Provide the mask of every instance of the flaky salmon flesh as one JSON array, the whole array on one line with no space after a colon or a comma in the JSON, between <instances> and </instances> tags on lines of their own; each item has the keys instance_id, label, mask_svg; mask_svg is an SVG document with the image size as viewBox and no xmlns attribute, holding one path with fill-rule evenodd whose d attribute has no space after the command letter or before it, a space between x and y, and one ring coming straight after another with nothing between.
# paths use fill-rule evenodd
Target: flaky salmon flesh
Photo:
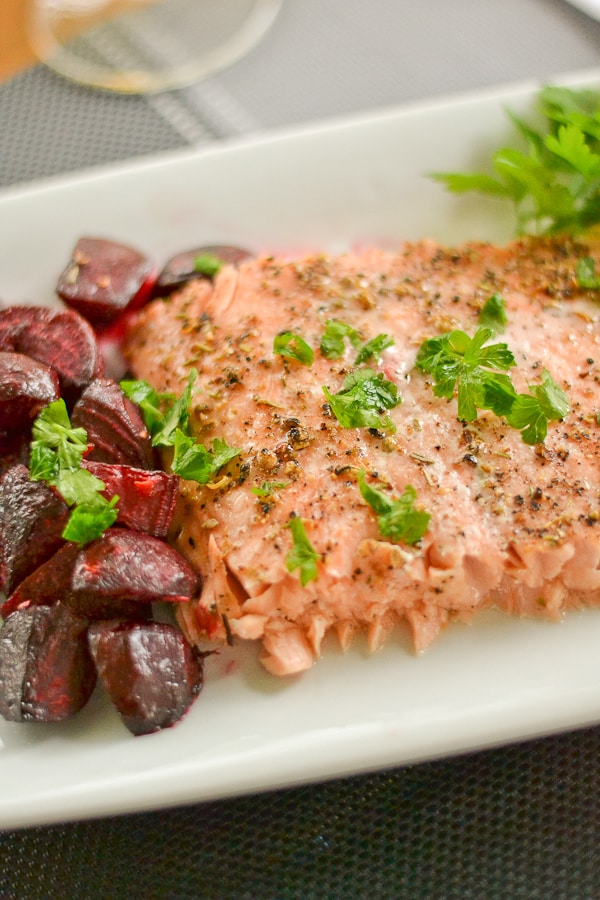
<instances>
[{"instance_id":1,"label":"flaky salmon flesh","mask_svg":"<svg viewBox=\"0 0 600 900\"><path fill-rule=\"evenodd\" d=\"M592 242L528 238L500 247L481 242L449 249L430 241L402 244L395 252L373 249L337 255L316 254L296 259L265 257L222 268L214 281L196 280L167 300L156 300L136 315L124 349L132 373L161 391L182 392L193 367L197 370L190 419L196 439L210 449L216 437L241 451L206 485L183 480L171 540L205 578L200 596L179 609L180 624L192 642L238 638L262 641L263 666L278 676L306 670L319 657L324 636L332 630L345 649L358 631L366 631L370 648L377 649L396 625L407 622L416 652L424 650L449 621L469 619L476 611L492 606L512 615L560 619L566 610L600 604L600 343L598 290L581 288L577 271L582 261L600 271L600 247ZM484 304L495 293L503 298L507 321L504 332L491 340L507 343L517 363L509 372L516 391L530 393L545 369L568 398L570 410L562 420L550 421L545 441L529 446L504 417L480 409L474 422L459 421L456 399L435 396L432 377L414 366L422 342L458 328L472 337ZM319 350L328 321L344 322L365 343L384 333L394 340L367 364L395 386L402 401L381 415L381 427L344 427L333 414L324 386L333 397L356 368L357 347L346 338L342 357L330 359ZM360 493L360 480L395 500L410 486L416 491L414 507L431 515L425 533L414 544L384 536L376 512ZM289 564L295 542L289 520L300 517L316 566L310 578ZM301 337L314 352L313 364L274 353L274 339L284 331Z\"/></svg>"}]
</instances>

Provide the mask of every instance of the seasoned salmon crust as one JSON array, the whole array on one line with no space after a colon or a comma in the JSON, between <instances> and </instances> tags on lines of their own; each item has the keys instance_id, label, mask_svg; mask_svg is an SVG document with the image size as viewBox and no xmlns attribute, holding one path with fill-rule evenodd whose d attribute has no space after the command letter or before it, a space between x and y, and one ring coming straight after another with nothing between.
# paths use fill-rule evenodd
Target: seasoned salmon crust
<instances>
[{"instance_id":1,"label":"seasoned salmon crust","mask_svg":"<svg viewBox=\"0 0 600 900\"><path fill-rule=\"evenodd\" d=\"M216 437L241 451L206 485L182 480L172 541L205 578L200 596L179 609L180 624L192 642L237 637L262 641L262 662L278 676L307 669L319 655L324 636L332 629L346 648L357 630L365 630L373 650L401 620L409 624L416 651L422 651L449 621L467 618L490 605L511 614L559 619L566 610L600 603L600 471L599 466L600 292L579 286L578 266L600 267L600 248L593 243L529 238L501 247L476 242L450 249L429 241L402 244L395 252L373 249L338 255L319 254L296 259L264 257L222 268L214 280L198 279L167 300L156 300L136 315L124 348L131 371L160 391L182 392L193 367L197 370L190 420L196 438L210 449ZM505 330L490 340L506 343L516 361L509 374L517 392L530 392L546 370L568 397L570 411L562 420L550 421L544 442L531 445L502 416L480 409L474 422L459 421L456 396L448 400L433 393L433 377L414 365L421 343L456 329L474 335L484 303L495 294L502 298L506 315ZM388 406L375 424L345 427L333 413L331 399L366 365L397 392L397 404ZM361 484L398 499L409 485L416 493L415 508L430 514L426 532L412 544L382 534L375 509L362 497ZM300 518L313 564L310 576L292 564L295 537L289 521ZM341 355L331 359L320 347L330 322L342 323ZM357 349L381 335L389 336L369 360L357 366ZM274 352L274 342L282 337L292 356Z\"/></svg>"}]
</instances>

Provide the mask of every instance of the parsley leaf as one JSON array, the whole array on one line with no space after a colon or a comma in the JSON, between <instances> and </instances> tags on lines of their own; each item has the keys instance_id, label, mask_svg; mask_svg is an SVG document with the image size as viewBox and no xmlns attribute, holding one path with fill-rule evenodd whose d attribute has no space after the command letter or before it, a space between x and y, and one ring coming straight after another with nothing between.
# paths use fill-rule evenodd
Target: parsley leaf
<instances>
[{"instance_id":1,"label":"parsley leaf","mask_svg":"<svg viewBox=\"0 0 600 900\"><path fill-rule=\"evenodd\" d=\"M85 428L72 428L64 400L60 398L42 409L33 424L30 460L30 480L43 481L55 487L72 510L62 534L64 539L84 544L97 538L116 521L118 513L116 506L119 498L115 495L108 501L101 493L105 488L105 483L80 466L88 443Z\"/></svg>"},{"instance_id":2,"label":"parsley leaf","mask_svg":"<svg viewBox=\"0 0 600 900\"><path fill-rule=\"evenodd\" d=\"M329 359L337 359L344 355L345 348L345 338L348 338L354 348L358 349L361 340L358 331L343 321L333 319L326 321L326 327L320 343L320 351L322 355Z\"/></svg>"},{"instance_id":3,"label":"parsley leaf","mask_svg":"<svg viewBox=\"0 0 600 900\"><path fill-rule=\"evenodd\" d=\"M503 372L516 364L513 355L504 342L484 346L493 334L492 329L479 327L471 339L464 331L455 330L441 336L425 340L418 351L415 364L418 371L433 375L435 380L433 390L435 395L450 400L457 390L458 402L458 418L463 421L473 421L477 415L477 409L490 409L498 415L503 415L510 409L516 393L509 378Z\"/></svg>"},{"instance_id":4,"label":"parsley leaf","mask_svg":"<svg viewBox=\"0 0 600 900\"><path fill-rule=\"evenodd\" d=\"M193 266L195 272L196 272L210 278L214 277L220 271L224 264L223 260L214 254L210 253L204 253L195 258Z\"/></svg>"},{"instance_id":5,"label":"parsley leaf","mask_svg":"<svg viewBox=\"0 0 600 900\"><path fill-rule=\"evenodd\" d=\"M549 86L537 93L536 121L528 122L508 113L524 146L520 149L510 146L499 149L493 156L491 162L492 173L434 173L432 177L454 192L476 191L511 201L515 212L518 233L558 234L563 233L577 234L600 222L600 92L574 90Z\"/></svg>"},{"instance_id":6,"label":"parsley leaf","mask_svg":"<svg viewBox=\"0 0 600 900\"><path fill-rule=\"evenodd\" d=\"M259 487L252 487L251 492L259 497L266 497L270 496L275 492L283 489L288 486L291 482L263 481Z\"/></svg>"},{"instance_id":7,"label":"parsley leaf","mask_svg":"<svg viewBox=\"0 0 600 900\"><path fill-rule=\"evenodd\" d=\"M327 320L325 331L320 343L320 353L328 359L337 359L344 355L345 347L345 338L349 340L354 349L359 351L355 360L355 365L360 365L372 359L378 360L383 350L394 344L394 339L387 334L381 333L374 338L368 341L361 347L361 338L358 331L343 321L333 319Z\"/></svg>"},{"instance_id":8,"label":"parsley leaf","mask_svg":"<svg viewBox=\"0 0 600 900\"><path fill-rule=\"evenodd\" d=\"M189 421L189 412L192 396L192 389L198 374L196 370L192 368L185 389L178 398L173 393L160 393L156 391L145 381L121 381L120 386L128 398L138 405L151 436L153 446L163 447L174 446L176 430L180 429L187 434Z\"/></svg>"},{"instance_id":9,"label":"parsley leaf","mask_svg":"<svg viewBox=\"0 0 600 900\"><path fill-rule=\"evenodd\" d=\"M169 399L167 407L158 428L158 420L151 430L153 446L166 447L174 445L176 432L181 429L187 433L189 421L189 414L193 385L197 377L197 371L192 368L185 389L179 397L173 400Z\"/></svg>"},{"instance_id":10,"label":"parsley leaf","mask_svg":"<svg viewBox=\"0 0 600 900\"><path fill-rule=\"evenodd\" d=\"M480 326L486 327L495 332L503 332L507 323L507 317L504 298L496 291L484 304L479 313L478 320Z\"/></svg>"},{"instance_id":11,"label":"parsley leaf","mask_svg":"<svg viewBox=\"0 0 600 900\"><path fill-rule=\"evenodd\" d=\"M121 386L128 397L139 406L146 425L152 437L153 446L174 448L174 452L171 467L172 472L187 480L193 480L203 484L209 483L217 472L232 459L240 454L240 450L229 446L224 440L215 437L212 451L195 440L190 431L189 420L193 387L198 374L196 370L192 368L185 388L179 398L170 393L157 393L146 381L122 381Z\"/></svg>"},{"instance_id":12,"label":"parsley leaf","mask_svg":"<svg viewBox=\"0 0 600 900\"><path fill-rule=\"evenodd\" d=\"M127 397L139 407L151 436L157 433L162 429L164 422L164 409L175 402L176 398L173 393L159 393L144 380L121 380L120 385Z\"/></svg>"},{"instance_id":13,"label":"parsley leaf","mask_svg":"<svg viewBox=\"0 0 600 900\"><path fill-rule=\"evenodd\" d=\"M273 352L277 355L279 355L293 359L305 365L312 365L314 358L314 353L312 349L304 339L299 335L289 331L285 331L275 336L273 344Z\"/></svg>"},{"instance_id":14,"label":"parsley leaf","mask_svg":"<svg viewBox=\"0 0 600 900\"><path fill-rule=\"evenodd\" d=\"M107 501L99 494L95 494L96 499L90 499L75 506L63 531L62 536L65 540L75 542L81 545L86 544L97 538L116 521L117 515L116 505L119 499L116 495Z\"/></svg>"},{"instance_id":15,"label":"parsley leaf","mask_svg":"<svg viewBox=\"0 0 600 900\"><path fill-rule=\"evenodd\" d=\"M589 257L584 257L577 260L576 277L578 286L590 290L596 290L600 289L600 275L596 274L594 258Z\"/></svg>"},{"instance_id":16,"label":"parsley leaf","mask_svg":"<svg viewBox=\"0 0 600 900\"><path fill-rule=\"evenodd\" d=\"M195 442L193 438L186 434L180 429L176 429L174 440L174 453L171 468L174 473L187 480L193 480L201 484L209 483L217 472L232 459L239 455L240 451L227 445L225 441L218 438L214 438L212 451L208 449L202 444Z\"/></svg>"},{"instance_id":17,"label":"parsley leaf","mask_svg":"<svg viewBox=\"0 0 600 900\"><path fill-rule=\"evenodd\" d=\"M311 581L318 578L317 562L322 559L321 555L316 551L308 539L302 519L296 516L289 520L289 527L292 533L293 546L286 556L286 568L290 572L300 569L300 581L303 587Z\"/></svg>"},{"instance_id":18,"label":"parsley leaf","mask_svg":"<svg viewBox=\"0 0 600 900\"><path fill-rule=\"evenodd\" d=\"M355 365L359 365L372 359L380 360L379 359L384 349L394 344L394 338L384 333L380 333L374 338L366 342L358 354L355 361Z\"/></svg>"},{"instance_id":19,"label":"parsley leaf","mask_svg":"<svg viewBox=\"0 0 600 900\"><path fill-rule=\"evenodd\" d=\"M363 469L359 474L359 489L364 500L369 504L376 514L380 533L394 541L402 541L408 544L416 544L427 531L431 515L424 510L415 508L414 504L417 497L417 491L410 485L406 486L402 495L397 499L393 500L382 492L368 485L365 479L365 473Z\"/></svg>"},{"instance_id":20,"label":"parsley leaf","mask_svg":"<svg viewBox=\"0 0 600 900\"><path fill-rule=\"evenodd\" d=\"M323 390L333 413L343 427L350 428L362 427L373 428L387 427L391 431L395 431L395 426L388 415L383 421L380 417L383 412L399 405L401 401L396 385L385 379L383 373L378 373L368 367L350 372L344 379L342 389L333 395L325 385Z\"/></svg>"},{"instance_id":21,"label":"parsley leaf","mask_svg":"<svg viewBox=\"0 0 600 900\"><path fill-rule=\"evenodd\" d=\"M521 394L516 396L511 409L506 418L510 426L521 430L523 441L531 445L543 442L547 434L548 421L557 421L562 419L568 414L570 407L568 397L545 368L542 372L542 383L533 387L531 395Z\"/></svg>"},{"instance_id":22,"label":"parsley leaf","mask_svg":"<svg viewBox=\"0 0 600 900\"><path fill-rule=\"evenodd\" d=\"M49 481L56 478L61 468L79 468L83 455L87 448L87 434L84 428L72 428L64 400L56 400L41 410L32 427L32 435L30 473L33 472L32 480L44 480Z\"/></svg>"}]
</instances>

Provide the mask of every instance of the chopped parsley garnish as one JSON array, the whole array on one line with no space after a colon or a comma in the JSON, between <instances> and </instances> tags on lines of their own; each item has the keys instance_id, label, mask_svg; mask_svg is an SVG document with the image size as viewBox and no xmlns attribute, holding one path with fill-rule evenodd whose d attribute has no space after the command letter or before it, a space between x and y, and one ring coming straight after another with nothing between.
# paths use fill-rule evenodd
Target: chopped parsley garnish
<instances>
[{"instance_id":1,"label":"chopped parsley garnish","mask_svg":"<svg viewBox=\"0 0 600 900\"><path fill-rule=\"evenodd\" d=\"M569 402L567 396L545 368L542 372L542 381L540 385L530 386L533 395L521 394L517 395L509 412L506 417L509 425L520 430L525 443L532 445L543 442L547 433L548 421L557 421L563 419L569 412Z\"/></svg>"},{"instance_id":2,"label":"chopped parsley garnish","mask_svg":"<svg viewBox=\"0 0 600 900\"><path fill-rule=\"evenodd\" d=\"M286 331L275 336L273 344L273 352L277 355L290 358L308 366L312 365L314 358L314 353L312 349L309 345L300 335L290 331Z\"/></svg>"},{"instance_id":3,"label":"chopped parsley garnish","mask_svg":"<svg viewBox=\"0 0 600 900\"><path fill-rule=\"evenodd\" d=\"M383 426L394 433L395 427L389 416L381 419L382 413L399 405L401 401L396 384L385 379L383 373L378 373L368 367L351 372L345 377L342 389L333 395L325 385L323 389L332 412L343 427L350 428L362 427L379 429Z\"/></svg>"},{"instance_id":4,"label":"chopped parsley garnish","mask_svg":"<svg viewBox=\"0 0 600 900\"><path fill-rule=\"evenodd\" d=\"M378 361L383 350L393 345L394 340L391 336L381 333L374 338L368 341L361 347L361 337L358 331L348 324L339 320L332 319L326 321L326 327L320 343L320 353L328 359L339 359L344 353L346 348L345 339L348 339L353 348L359 351L355 360L355 365L359 365L373 359Z\"/></svg>"},{"instance_id":5,"label":"chopped parsley garnish","mask_svg":"<svg viewBox=\"0 0 600 900\"><path fill-rule=\"evenodd\" d=\"M161 432L164 428L165 416L165 410L170 408L176 402L176 396L172 393L159 393L144 380L121 380L120 385L126 396L140 408L146 426L152 436Z\"/></svg>"},{"instance_id":6,"label":"chopped parsley garnish","mask_svg":"<svg viewBox=\"0 0 600 900\"><path fill-rule=\"evenodd\" d=\"M401 541L409 545L417 543L427 531L431 515L427 512L414 506L417 495L416 490L410 485L406 486L401 496L397 499L392 499L381 491L368 485L365 479L365 474L362 470L359 474L359 489L364 500L369 504L376 514L379 529L382 535L389 538L393 541Z\"/></svg>"},{"instance_id":7,"label":"chopped parsley garnish","mask_svg":"<svg viewBox=\"0 0 600 900\"><path fill-rule=\"evenodd\" d=\"M72 427L64 400L60 398L42 409L33 424L30 463L30 477L32 481L43 481L55 487L72 510L62 535L65 540L72 541L83 545L97 538L116 521L118 497L114 496L108 501L101 493L106 485L81 465L88 443L85 429Z\"/></svg>"},{"instance_id":8,"label":"chopped parsley garnish","mask_svg":"<svg viewBox=\"0 0 600 900\"><path fill-rule=\"evenodd\" d=\"M251 489L252 493L259 497L266 497L270 496L277 491L282 490L290 484L290 482L267 481L263 481L259 487L252 487Z\"/></svg>"},{"instance_id":9,"label":"chopped parsley garnish","mask_svg":"<svg viewBox=\"0 0 600 900\"><path fill-rule=\"evenodd\" d=\"M121 381L120 386L128 398L138 405L152 439L153 446L164 447L174 446L176 432L180 430L187 435L189 431L189 415L193 386L198 374L194 368L190 373L186 386L179 397L172 393L160 393L155 390L145 381Z\"/></svg>"},{"instance_id":10,"label":"chopped parsley garnish","mask_svg":"<svg viewBox=\"0 0 600 900\"><path fill-rule=\"evenodd\" d=\"M294 515L289 521L289 527L292 533L293 545L286 557L286 568L290 572L300 569L300 581L303 587L311 581L318 578L317 563L322 557L314 548L308 539L302 519Z\"/></svg>"},{"instance_id":11,"label":"chopped parsley garnish","mask_svg":"<svg viewBox=\"0 0 600 900\"><path fill-rule=\"evenodd\" d=\"M517 232L535 234L577 234L600 222L600 93L592 90L577 90L548 86L537 94L537 104L540 122L528 123L509 112L510 117L522 140L522 149L506 146L497 151L492 158L492 173L437 173L432 176L444 184L448 190L459 193L475 191L511 201L515 210Z\"/></svg>"},{"instance_id":12,"label":"chopped parsley garnish","mask_svg":"<svg viewBox=\"0 0 600 900\"><path fill-rule=\"evenodd\" d=\"M504 298L496 291L485 303L479 313L478 320L479 325L490 329L495 332L503 332L507 323L507 317Z\"/></svg>"},{"instance_id":13,"label":"chopped parsley garnish","mask_svg":"<svg viewBox=\"0 0 600 900\"><path fill-rule=\"evenodd\" d=\"M382 351L394 344L394 338L384 333L380 333L374 338L365 343L358 354L354 365L359 365L372 359L379 361Z\"/></svg>"},{"instance_id":14,"label":"chopped parsley garnish","mask_svg":"<svg viewBox=\"0 0 600 900\"><path fill-rule=\"evenodd\" d=\"M224 264L224 261L214 254L210 253L204 253L194 259L194 271L207 277L212 278L220 271Z\"/></svg>"},{"instance_id":15,"label":"chopped parsley garnish","mask_svg":"<svg viewBox=\"0 0 600 900\"><path fill-rule=\"evenodd\" d=\"M162 447L173 447L174 451L171 467L172 472L187 480L193 480L203 484L209 483L217 472L232 459L239 455L240 450L229 446L224 440L215 437L212 451L195 440L190 431L189 422L193 386L197 376L197 370L192 370L182 394L178 397L171 393L157 393L146 381L122 381L121 386L127 396L138 405L152 439L153 446Z\"/></svg>"},{"instance_id":16,"label":"chopped parsley garnish","mask_svg":"<svg viewBox=\"0 0 600 900\"><path fill-rule=\"evenodd\" d=\"M192 480L202 484L210 483L219 470L240 453L238 449L229 446L224 440L217 438L213 439L213 448L210 450L179 429L176 429L173 443L174 453L171 465L172 472L187 480Z\"/></svg>"},{"instance_id":17,"label":"chopped parsley garnish","mask_svg":"<svg viewBox=\"0 0 600 900\"><path fill-rule=\"evenodd\" d=\"M505 415L510 409L516 393L509 377L502 373L516 364L513 354L504 342L484 346L493 335L491 328L479 327L472 339L463 331L455 330L441 336L425 340L418 351L415 365L420 372L434 375L434 395L450 400L456 391L458 396L458 418L463 421L473 421L477 415L477 409L489 409L498 415Z\"/></svg>"},{"instance_id":18,"label":"chopped parsley garnish","mask_svg":"<svg viewBox=\"0 0 600 900\"><path fill-rule=\"evenodd\" d=\"M491 329L479 327L471 340L463 331L455 331L424 341L417 355L415 368L434 377L433 393L450 401L457 390L458 402L458 418L463 421L473 421L477 416L477 409L489 410L499 416L504 416L510 426L520 430L525 444L541 443L546 438L548 421L558 421L569 413L569 402L565 393L544 368L542 375L542 383L531 388L532 394L518 394L509 376L502 372L516 365L514 358L506 344L500 343L484 346L493 334Z\"/></svg>"},{"instance_id":19,"label":"chopped parsley garnish","mask_svg":"<svg viewBox=\"0 0 600 900\"><path fill-rule=\"evenodd\" d=\"M595 261L590 257L584 257L577 260L576 277L578 286L590 290L596 290L600 289L600 275L596 272L595 265Z\"/></svg>"},{"instance_id":20,"label":"chopped parsley garnish","mask_svg":"<svg viewBox=\"0 0 600 900\"><path fill-rule=\"evenodd\" d=\"M329 359L337 359L344 355L345 348L345 338L349 340L352 346L356 349L360 346L361 340L358 331L351 326L339 320L332 319L326 321L325 331L320 342L320 351L322 355Z\"/></svg>"}]
</instances>

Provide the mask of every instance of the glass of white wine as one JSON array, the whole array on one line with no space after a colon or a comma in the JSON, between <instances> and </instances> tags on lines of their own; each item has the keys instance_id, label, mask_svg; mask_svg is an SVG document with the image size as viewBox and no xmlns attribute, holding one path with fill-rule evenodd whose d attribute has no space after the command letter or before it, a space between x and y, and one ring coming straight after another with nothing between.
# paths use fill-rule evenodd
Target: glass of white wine
<instances>
[{"instance_id":1,"label":"glass of white wine","mask_svg":"<svg viewBox=\"0 0 600 900\"><path fill-rule=\"evenodd\" d=\"M179 88L204 78L231 65L248 53L266 34L278 14L282 0L30 0L28 27L30 43L38 58L53 70L75 82L97 88L131 94L151 93Z\"/></svg>"}]
</instances>

